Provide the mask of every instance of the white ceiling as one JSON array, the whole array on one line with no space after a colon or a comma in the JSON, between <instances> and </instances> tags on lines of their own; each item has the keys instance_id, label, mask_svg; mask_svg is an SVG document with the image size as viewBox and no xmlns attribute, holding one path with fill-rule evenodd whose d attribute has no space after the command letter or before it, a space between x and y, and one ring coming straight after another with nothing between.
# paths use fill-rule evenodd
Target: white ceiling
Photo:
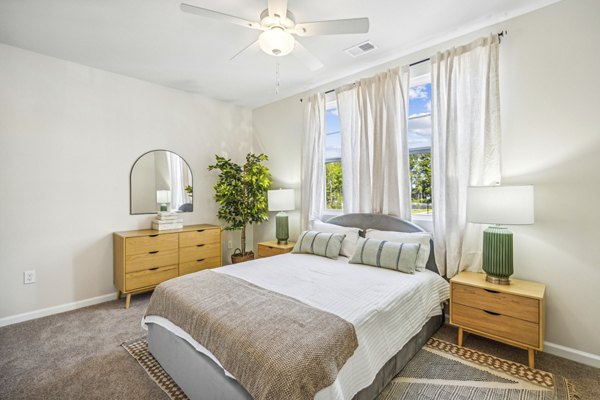
<instances>
[{"instance_id":1,"label":"white ceiling","mask_svg":"<svg viewBox=\"0 0 600 400\"><path fill-rule=\"evenodd\" d=\"M257 38L258 31L181 12L178 0L0 0L0 42L78 63L183 90L198 93L235 104L254 107L271 102L392 59L417 46L450 36L465 33L521 14L557 1L547 0L288 0L288 7L295 14L297 22L363 17L370 18L370 31L366 34L308 37L298 39L326 65L316 72L311 72L291 55L277 58L259 52L229 61L232 56ZM185 0L191 4L256 21L268 0ZM378 46L377 50L357 58L350 57L343 50L368 39ZM275 94L275 61L280 62L280 94Z\"/></svg>"}]
</instances>

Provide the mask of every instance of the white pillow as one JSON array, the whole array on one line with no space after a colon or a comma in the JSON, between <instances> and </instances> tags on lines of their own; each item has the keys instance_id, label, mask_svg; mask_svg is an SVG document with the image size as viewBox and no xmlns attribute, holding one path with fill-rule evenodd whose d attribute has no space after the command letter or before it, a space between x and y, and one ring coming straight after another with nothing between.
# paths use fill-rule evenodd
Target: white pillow
<instances>
[{"instance_id":1,"label":"white pillow","mask_svg":"<svg viewBox=\"0 0 600 400\"><path fill-rule=\"evenodd\" d=\"M421 244L419 251L417 255L416 266L417 271L422 271L426 269L426 265L430 254L430 246L431 234L427 232L415 232L411 233L407 232L387 231L381 231L373 229L368 229L366 232L366 238L370 238L380 240L384 240L392 242L407 243L417 243Z\"/></svg>"},{"instance_id":2,"label":"white pillow","mask_svg":"<svg viewBox=\"0 0 600 400\"><path fill-rule=\"evenodd\" d=\"M311 229L315 231L323 232L328 233L338 233L346 235L342 243L340 254L350 258L354 253L359 237L360 228L346 227L333 224L326 223L319 220L313 220Z\"/></svg>"}]
</instances>

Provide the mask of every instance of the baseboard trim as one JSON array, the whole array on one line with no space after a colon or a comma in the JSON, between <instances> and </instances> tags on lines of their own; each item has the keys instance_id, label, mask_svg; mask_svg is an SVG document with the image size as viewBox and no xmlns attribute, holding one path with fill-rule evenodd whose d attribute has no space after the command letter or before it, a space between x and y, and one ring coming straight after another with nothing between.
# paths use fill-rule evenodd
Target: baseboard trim
<instances>
[{"instance_id":1,"label":"baseboard trim","mask_svg":"<svg viewBox=\"0 0 600 400\"><path fill-rule=\"evenodd\" d=\"M87 299L77 301L33 311L6 317L0 319L0 327L6 326L30 320L61 313L97 304L117 299L116 298L116 292L107 294Z\"/></svg>"},{"instance_id":2,"label":"baseboard trim","mask_svg":"<svg viewBox=\"0 0 600 400\"><path fill-rule=\"evenodd\" d=\"M595 354L586 352L572 348L550 342L544 341L544 352L561 357L597 368L600 368L600 355Z\"/></svg>"},{"instance_id":3,"label":"baseboard trim","mask_svg":"<svg viewBox=\"0 0 600 400\"><path fill-rule=\"evenodd\" d=\"M565 346L557 344L550 342L544 341L544 348L543 352L557 356L587 365L598 368L600 368L600 355L595 354L586 352ZM445 320L448 325L449 323L449 314L445 314Z\"/></svg>"},{"instance_id":4,"label":"baseboard trim","mask_svg":"<svg viewBox=\"0 0 600 400\"><path fill-rule=\"evenodd\" d=\"M11 316L0 318L0 327L6 326L34 319L65 312L109 301L116 299L116 292L107 294L91 298L42 309ZM544 352L594 367L600 368L600 355L586 352L565 346L545 341L544 344ZM445 314L446 323L449 323L449 315Z\"/></svg>"}]
</instances>

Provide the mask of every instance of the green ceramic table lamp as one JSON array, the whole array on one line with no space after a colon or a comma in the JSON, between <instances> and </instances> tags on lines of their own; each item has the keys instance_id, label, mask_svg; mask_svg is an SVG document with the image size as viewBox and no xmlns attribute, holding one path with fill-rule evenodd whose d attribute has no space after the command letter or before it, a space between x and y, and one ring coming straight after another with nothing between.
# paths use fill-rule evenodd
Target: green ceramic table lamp
<instances>
[{"instance_id":1,"label":"green ceramic table lamp","mask_svg":"<svg viewBox=\"0 0 600 400\"><path fill-rule=\"evenodd\" d=\"M295 204L294 189L281 189L277 190L268 190L268 205L269 211L277 211L276 220L276 237L279 244L287 244L289 237L289 230L288 217L285 211L294 210Z\"/></svg>"},{"instance_id":2,"label":"green ceramic table lamp","mask_svg":"<svg viewBox=\"0 0 600 400\"><path fill-rule=\"evenodd\" d=\"M156 193L156 200L157 202L160 206L160 211L168 211L168 205L171 201L171 192L168 190L157 190Z\"/></svg>"},{"instance_id":3,"label":"green ceramic table lamp","mask_svg":"<svg viewBox=\"0 0 600 400\"><path fill-rule=\"evenodd\" d=\"M500 284L510 284L509 276L513 274L513 233L502 225L534 224L534 190L532 185L524 185L522 186L474 186L468 188L467 218L469 222L476 223L496 224L488 227L483 234L483 268L488 282Z\"/></svg>"}]
</instances>

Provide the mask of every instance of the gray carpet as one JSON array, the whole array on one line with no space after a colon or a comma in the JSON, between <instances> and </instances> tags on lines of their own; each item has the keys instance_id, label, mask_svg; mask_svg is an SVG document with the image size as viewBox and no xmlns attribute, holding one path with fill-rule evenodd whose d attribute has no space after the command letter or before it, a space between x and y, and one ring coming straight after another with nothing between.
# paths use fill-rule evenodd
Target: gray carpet
<instances>
[{"instance_id":1,"label":"gray carpet","mask_svg":"<svg viewBox=\"0 0 600 400\"><path fill-rule=\"evenodd\" d=\"M149 298L149 294L133 296L130 310L123 310L123 302L110 302L74 311L0 328L0 399L168 399L166 395L148 376L138 364L121 346L122 342L144 335L140 322ZM582 399L600 399L600 370L546 354L540 354L536 360L538 368L563 376L572 381ZM527 352L471 335L465 337L465 345L506 359L527 363ZM452 342L456 340L455 328L444 326L437 332L436 337Z\"/></svg>"}]
</instances>

